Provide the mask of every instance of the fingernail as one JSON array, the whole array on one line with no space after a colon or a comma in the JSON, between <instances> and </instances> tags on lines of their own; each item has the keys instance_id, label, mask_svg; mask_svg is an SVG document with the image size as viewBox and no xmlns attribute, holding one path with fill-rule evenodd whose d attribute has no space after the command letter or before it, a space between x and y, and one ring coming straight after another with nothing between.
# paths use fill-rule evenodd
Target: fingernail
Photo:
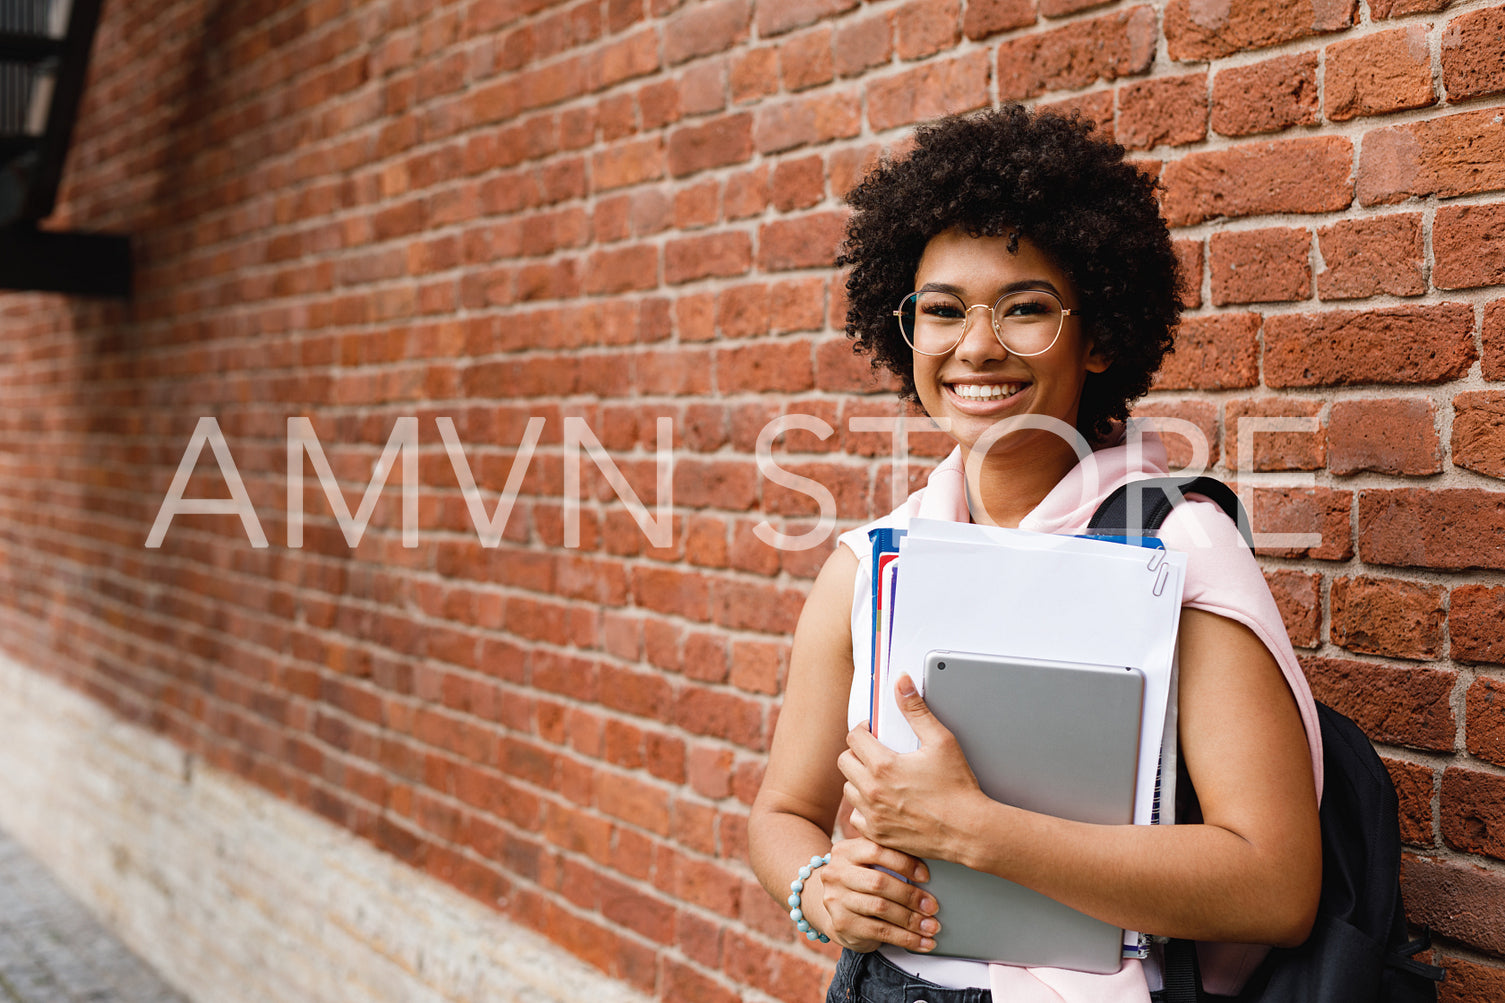
<instances>
[{"instance_id":1,"label":"fingernail","mask_svg":"<svg viewBox=\"0 0 1505 1003\"><path fill-rule=\"evenodd\" d=\"M920 903L920 911L924 913L932 913L936 911L936 902L932 897L924 896Z\"/></svg>"},{"instance_id":2,"label":"fingernail","mask_svg":"<svg viewBox=\"0 0 1505 1003\"><path fill-rule=\"evenodd\" d=\"M939 931L939 922L931 918L927 918L921 922L920 927L922 933L927 934L933 934Z\"/></svg>"},{"instance_id":3,"label":"fingernail","mask_svg":"<svg viewBox=\"0 0 1505 1003\"><path fill-rule=\"evenodd\" d=\"M920 945L920 949L927 952L933 950L935 946L935 941L929 938L922 938Z\"/></svg>"},{"instance_id":4,"label":"fingernail","mask_svg":"<svg viewBox=\"0 0 1505 1003\"><path fill-rule=\"evenodd\" d=\"M915 879L921 883L928 882L930 878L928 867L921 863L916 870Z\"/></svg>"}]
</instances>

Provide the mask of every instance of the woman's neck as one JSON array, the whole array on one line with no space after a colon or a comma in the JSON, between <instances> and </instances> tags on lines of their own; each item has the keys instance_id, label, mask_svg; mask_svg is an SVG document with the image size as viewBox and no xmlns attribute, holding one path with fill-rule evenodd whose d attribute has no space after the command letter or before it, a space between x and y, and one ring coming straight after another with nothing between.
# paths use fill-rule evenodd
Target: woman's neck
<instances>
[{"instance_id":1,"label":"woman's neck","mask_svg":"<svg viewBox=\"0 0 1505 1003\"><path fill-rule=\"evenodd\" d=\"M973 522L1016 528L1078 463L1078 456L1068 444L1055 439L1053 443L1024 455L1022 451L1011 451L1006 456L993 452L974 470L965 446L962 457L967 470L966 485Z\"/></svg>"}]
</instances>

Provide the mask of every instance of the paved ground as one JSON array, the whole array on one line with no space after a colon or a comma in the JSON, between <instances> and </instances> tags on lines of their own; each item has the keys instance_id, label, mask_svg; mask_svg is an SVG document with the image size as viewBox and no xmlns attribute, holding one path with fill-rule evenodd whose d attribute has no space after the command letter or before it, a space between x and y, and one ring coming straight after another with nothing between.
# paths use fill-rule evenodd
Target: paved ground
<instances>
[{"instance_id":1,"label":"paved ground","mask_svg":"<svg viewBox=\"0 0 1505 1003\"><path fill-rule=\"evenodd\" d=\"M7 834L0 830L0 1003L187 1003L184 999L110 933L86 908L71 897L48 871Z\"/></svg>"}]
</instances>

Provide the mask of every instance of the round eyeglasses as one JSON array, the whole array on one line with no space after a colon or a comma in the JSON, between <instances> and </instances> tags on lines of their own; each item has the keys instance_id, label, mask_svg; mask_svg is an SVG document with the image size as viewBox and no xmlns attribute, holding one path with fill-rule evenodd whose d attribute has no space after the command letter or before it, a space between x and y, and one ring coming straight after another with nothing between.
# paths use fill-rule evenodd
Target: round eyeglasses
<instances>
[{"instance_id":1,"label":"round eyeglasses","mask_svg":"<svg viewBox=\"0 0 1505 1003\"><path fill-rule=\"evenodd\" d=\"M993 333L1001 345L1013 355L1026 357L1044 354L1056 343L1066 315L1080 316L1080 312L1065 308L1058 296L1046 290L1028 290L1005 294L990 307L986 304L967 305L955 294L937 290L921 290L908 295L893 313L898 319L903 337L915 352L929 356L947 355L964 339L973 310L989 309Z\"/></svg>"}]
</instances>

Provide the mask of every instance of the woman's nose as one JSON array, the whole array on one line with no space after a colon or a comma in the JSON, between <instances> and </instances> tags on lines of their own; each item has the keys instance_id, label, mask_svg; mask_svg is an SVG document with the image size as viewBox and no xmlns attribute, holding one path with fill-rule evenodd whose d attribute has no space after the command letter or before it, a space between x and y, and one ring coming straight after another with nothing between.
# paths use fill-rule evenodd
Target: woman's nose
<instances>
[{"instance_id":1,"label":"woman's nose","mask_svg":"<svg viewBox=\"0 0 1505 1003\"><path fill-rule=\"evenodd\" d=\"M959 359L970 362L1001 358L1007 354L993 327L992 307L987 304L976 304L966 309L966 317L962 336L954 351Z\"/></svg>"}]
</instances>

